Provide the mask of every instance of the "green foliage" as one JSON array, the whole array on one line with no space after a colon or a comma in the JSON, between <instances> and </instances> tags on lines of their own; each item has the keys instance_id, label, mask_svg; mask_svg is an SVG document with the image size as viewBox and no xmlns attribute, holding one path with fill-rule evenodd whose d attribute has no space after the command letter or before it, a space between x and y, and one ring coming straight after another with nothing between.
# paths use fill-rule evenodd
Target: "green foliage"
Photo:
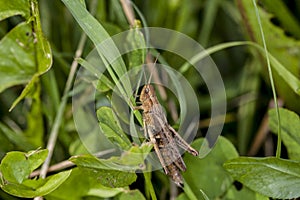
<instances>
[{"instance_id":1,"label":"green foliage","mask_svg":"<svg viewBox=\"0 0 300 200\"><path fill-rule=\"evenodd\" d=\"M145 168L144 163L145 158L152 148L152 145L148 144L144 144L140 146L141 147L135 146L131 147L128 151L123 152L121 156L114 156L108 159L98 159L95 157L91 155L87 155L77 156L71 157L70 160L79 166L96 169L103 169L110 170L108 169L128 171L133 172L140 169L141 170Z\"/></svg>"},{"instance_id":2,"label":"green foliage","mask_svg":"<svg viewBox=\"0 0 300 200\"><path fill-rule=\"evenodd\" d=\"M0 166L1 177L1 181L0 185L3 190L8 193L15 196L29 198L46 195L54 190L62 183L67 179L71 171L67 171L63 172L50 176L45 179L32 180L28 178L31 172L41 165L44 161L48 153L48 150L38 150L34 151L31 151L27 153L19 152L9 152L2 160Z\"/></svg>"},{"instance_id":3,"label":"green foliage","mask_svg":"<svg viewBox=\"0 0 300 200\"><path fill-rule=\"evenodd\" d=\"M11 110L23 99L26 97L31 97L33 102L30 112L27 115L27 129L21 134L24 134L25 138L20 140L26 140L25 144L17 143L18 146L23 146L22 150L27 150L41 146L43 143L43 135L42 106L40 96L40 89L39 76L47 71L50 67L52 63L52 56L50 46L47 40L43 36L40 23L38 10L36 2L15 1L2 5L5 9L1 9L0 18L2 20L8 17L16 15L22 15L28 22L22 22L17 25L1 39L0 44L0 93L9 87L21 84L26 84L26 86L22 92L13 103L10 109ZM32 17L29 15L29 11L35 16ZM13 144L20 139L12 140ZM4 124L1 129L6 128ZM21 139L24 136L20 136Z\"/></svg>"},{"instance_id":4,"label":"green foliage","mask_svg":"<svg viewBox=\"0 0 300 200\"><path fill-rule=\"evenodd\" d=\"M300 158L300 136L299 138L300 132L299 134L300 126L300 121L299 116L295 113L286 109L281 108L280 110L279 108L280 114L282 132L281 130L282 138L282 140L284 144L287 149L289 158L293 160L299 160ZM274 109L270 109L272 110L269 110L269 125L272 132L277 133L277 127L278 121L276 117L276 114Z\"/></svg>"},{"instance_id":5,"label":"green foliage","mask_svg":"<svg viewBox=\"0 0 300 200\"><path fill-rule=\"evenodd\" d=\"M17 26L13 28L10 32L3 37L0 43L1 47L0 53L1 57L1 65L0 90L1 92L9 87L19 84L23 84L28 82L31 78L35 72L34 57L32 53L34 50L33 39L30 34L31 30L29 25L26 23L22 23ZM7 51L8 47L12 49L12 51Z\"/></svg>"},{"instance_id":6,"label":"green foliage","mask_svg":"<svg viewBox=\"0 0 300 200\"><path fill-rule=\"evenodd\" d=\"M68 179L62 184L53 192L47 195L46 199L54 200L59 199L70 199L79 200L86 197L91 196L95 196L105 198L113 197L122 192L124 192L129 189L123 188L113 187L106 187L100 184L100 177L103 173L96 171L92 169L84 168L77 168L73 169Z\"/></svg>"},{"instance_id":7,"label":"green foliage","mask_svg":"<svg viewBox=\"0 0 300 200\"><path fill-rule=\"evenodd\" d=\"M129 149L129 148L131 145L130 141L127 136L122 130L119 123L118 119L111 108L107 107L101 107L101 108L97 110L97 116L99 121L99 125L103 132L106 136L109 139L113 142L117 144L123 149Z\"/></svg>"},{"instance_id":8,"label":"green foliage","mask_svg":"<svg viewBox=\"0 0 300 200\"><path fill-rule=\"evenodd\" d=\"M299 175L300 173L299 166L299 162L288 160L275 158L271 157L267 158L261 158L241 157L229 161L224 164L224 166L234 178L253 190L258 192L262 194L273 198L288 199L299 197L299 192L298 185L300 181Z\"/></svg>"},{"instance_id":9,"label":"green foliage","mask_svg":"<svg viewBox=\"0 0 300 200\"><path fill-rule=\"evenodd\" d=\"M121 194L116 198L119 200L129 200L134 199L145 200L145 198L139 190L131 190L127 192L125 192Z\"/></svg>"},{"instance_id":10,"label":"green foliage","mask_svg":"<svg viewBox=\"0 0 300 200\"><path fill-rule=\"evenodd\" d=\"M234 147L226 138L220 137L217 143L213 149L205 158L201 159L195 159L193 156L186 154L184 158L187 164L187 171L183 175L186 182L191 188L194 193L198 197L202 196L200 189L207 195L209 199L215 199L225 194L233 183L233 179L229 175L223 168L223 163L228 160L234 158L238 157L238 154ZM199 139L194 141L193 145L196 149L200 149L204 139ZM197 171L197 173L194 172Z\"/></svg>"},{"instance_id":11,"label":"green foliage","mask_svg":"<svg viewBox=\"0 0 300 200\"><path fill-rule=\"evenodd\" d=\"M10 152L2 159L1 166L1 171L4 178L6 180L10 182L14 182L21 183L29 176L32 171L42 164L47 155L47 150L42 150L44 151L30 152L26 154L21 152Z\"/></svg>"},{"instance_id":12,"label":"green foliage","mask_svg":"<svg viewBox=\"0 0 300 200\"><path fill-rule=\"evenodd\" d=\"M280 63L284 64L284 68L293 74L299 73L299 69L297 65L299 58L300 42L291 37L287 37L284 32L282 28L278 27L271 22L271 17L276 17L262 9L259 9L260 14L265 37L266 41L270 41L268 44L268 50ZM261 40L260 31L256 17L254 13L254 9L252 1L242 0L241 3L241 8L245 14L246 17L244 23L247 23L248 32L249 36L253 41L257 41L259 45L262 44ZM274 74L275 76L275 84L280 95L285 100L287 105L294 109L297 109L297 102L299 102L299 92L297 88L294 92L289 89L287 85L288 81L281 81L288 78L285 76L280 76L281 72L278 72ZM289 24L295 21L290 21L288 17L283 18L279 16L279 18L283 24ZM267 3L266 6L268 6L272 9L273 4ZM266 68L261 68L265 71ZM277 42L271 42L273 41L279 41ZM290 13L287 15L291 15Z\"/></svg>"},{"instance_id":13,"label":"green foliage","mask_svg":"<svg viewBox=\"0 0 300 200\"><path fill-rule=\"evenodd\" d=\"M0 16L0 20L2 20L11 17L11 16L20 15L28 19L30 16L30 12L28 4L21 0L17 0L12 2L7 2L1 1L0 3L1 11Z\"/></svg>"}]
</instances>

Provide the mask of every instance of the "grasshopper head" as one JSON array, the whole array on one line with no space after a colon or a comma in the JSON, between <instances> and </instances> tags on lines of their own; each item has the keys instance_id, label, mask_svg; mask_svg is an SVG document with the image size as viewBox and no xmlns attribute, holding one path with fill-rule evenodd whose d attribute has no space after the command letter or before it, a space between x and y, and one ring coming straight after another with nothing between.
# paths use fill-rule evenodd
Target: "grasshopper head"
<instances>
[{"instance_id":1,"label":"grasshopper head","mask_svg":"<svg viewBox=\"0 0 300 200\"><path fill-rule=\"evenodd\" d=\"M145 84L143 88L140 95L140 99L141 103L143 103L150 100L154 97L155 97L155 93L154 88L152 85L148 84Z\"/></svg>"}]
</instances>

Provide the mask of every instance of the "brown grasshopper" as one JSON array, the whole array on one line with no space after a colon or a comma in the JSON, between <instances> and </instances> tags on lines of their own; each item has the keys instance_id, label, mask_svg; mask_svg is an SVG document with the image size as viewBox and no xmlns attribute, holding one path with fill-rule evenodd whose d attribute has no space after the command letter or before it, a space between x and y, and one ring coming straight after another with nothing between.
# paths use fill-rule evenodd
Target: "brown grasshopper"
<instances>
[{"instance_id":1,"label":"brown grasshopper","mask_svg":"<svg viewBox=\"0 0 300 200\"><path fill-rule=\"evenodd\" d=\"M186 167L178 148L179 147L187 151L196 157L198 155L198 151L191 147L178 133L169 125L164 112L156 96L155 91L153 86L147 83L142 89L140 96L140 101L142 105L134 108L143 110L143 120L144 130L145 136L149 135L150 142L154 144L154 149L161 164L165 172L178 186L183 187L183 179L179 171L185 171Z\"/></svg>"}]
</instances>

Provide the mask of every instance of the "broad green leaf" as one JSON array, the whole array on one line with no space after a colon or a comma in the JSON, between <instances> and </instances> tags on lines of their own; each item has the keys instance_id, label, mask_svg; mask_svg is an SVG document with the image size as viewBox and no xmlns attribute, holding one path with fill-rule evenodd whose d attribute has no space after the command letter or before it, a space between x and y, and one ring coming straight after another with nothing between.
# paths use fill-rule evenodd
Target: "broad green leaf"
<instances>
[{"instance_id":1,"label":"broad green leaf","mask_svg":"<svg viewBox=\"0 0 300 200\"><path fill-rule=\"evenodd\" d=\"M108 169L106 170L113 169L108 165L106 165L107 160L101 159L101 160L96 158L95 156L91 155L81 155L79 156L74 156L69 159L70 161L74 163L78 166L86 168L99 169Z\"/></svg>"},{"instance_id":2,"label":"broad green leaf","mask_svg":"<svg viewBox=\"0 0 300 200\"><path fill-rule=\"evenodd\" d=\"M232 177L251 189L259 193L269 197L281 199L289 199L296 198L300 196L299 186L300 182L300 164L299 162L271 157L267 158L260 158L240 157L226 162L224 165L225 169L230 173Z\"/></svg>"},{"instance_id":3,"label":"broad green leaf","mask_svg":"<svg viewBox=\"0 0 300 200\"><path fill-rule=\"evenodd\" d=\"M29 5L29 1L19 0L15 0L13 1L0 1L0 21L7 18L12 17L10 16L20 15L28 19L28 18L30 14Z\"/></svg>"},{"instance_id":4,"label":"broad green leaf","mask_svg":"<svg viewBox=\"0 0 300 200\"><path fill-rule=\"evenodd\" d=\"M109 140L118 145L123 149L127 150L131 147L131 143L127 136L122 130L119 123L118 119L114 112L111 108L102 106L104 107L100 107L97 111L97 116L99 121L99 125L105 135Z\"/></svg>"},{"instance_id":5,"label":"broad green leaf","mask_svg":"<svg viewBox=\"0 0 300 200\"><path fill-rule=\"evenodd\" d=\"M141 200L146 200L142 193L138 190L136 189L134 190L130 190L122 192L119 196L118 194L117 200L130 200L134 199Z\"/></svg>"},{"instance_id":6,"label":"broad green leaf","mask_svg":"<svg viewBox=\"0 0 300 200\"><path fill-rule=\"evenodd\" d=\"M143 165L143 163L149 153L153 147L153 145L149 143L144 143L140 146L133 146L127 151L123 152L120 159L119 160L115 159L115 161L120 163L121 164L135 166L139 166L140 169ZM112 158L111 158L112 160L114 159Z\"/></svg>"},{"instance_id":7,"label":"broad green leaf","mask_svg":"<svg viewBox=\"0 0 300 200\"><path fill-rule=\"evenodd\" d=\"M34 51L33 37L31 33L31 27L26 23L21 23L12 29L9 33L4 36L0 42L0 93L7 88L15 85L22 84L29 82L35 72L35 68L34 57L33 53Z\"/></svg>"},{"instance_id":8,"label":"broad green leaf","mask_svg":"<svg viewBox=\"0 0 300 200\"><path fill-rule=\"evenodd\" d=\"M6 182L1 188L6 192L12 195L25 198L33 198L39 196L43 196L53 191L63 183L69 176L72 170L68 170L70 171L61 172L57 174L50 176L45 179L32 180L30 179L25 180L22 184Z\"/></svg>"},{"instance_id":9,"label":"broad green leaf","mask_svg":"<svg viewBox=\"0 0 300 200\"><path fill-rule=\"evenodd\" d=\"M30 92L35 89L35 84L39 84L38 80L40 79L38 77L44 73L49 70L52 64L52 55L51 48L49 43L43 35L40 19L37 0L32 0L30 5L32 16L33 14L32 23L32 28L34 33L32 33L34 40L30 42L32 42L34 46L34 50L30 53L34 54L34 60L35 72L30 81L26 86L19 97L14 101L10 109L11 110L23 99L27 96L30 95Z\"/></svg>"},{"instance_id":10,"label":"broad green leaf","mask_svg":"<svg viewBox=\"0 0 300 200\"><path fill-rule=\"evenodd\" d=\"M114 156L108 159L98 159L94 156L90 155L74 156L69 159L73 162L78 166L90 168L97 169L115 170L126 171L134 172L136 170L140 170L144 169L144 161L146 157L151 150L153 145L149 144L144 144L140 147L136 146L131 147L128 151L123 152L121 156L120 157L116 156Z\"/></svg>"},{"instance_id":11,"label":"broad green leaf","mask_svg":"<svg viewBox=\"0 0 300 200\"><path fill-rule=\"evenodd\" d=\"M46 149L42 149L44 150L38 150L30 151L26 154L25 155L29 163L30 169L32 171L33 171L39 167L44 161L46 158L48 154L48 150Z\"/></svg>"},{"instance_id":12,"label":"broad green leaf","mask_svg":"<svg viewBox=\"0 0 300 200\"><path fill-rule=\"evenodd\" d=\"M183 176L186 182L189 186L194 194L198 197L203 197L203 194L199 191L201 190L211 199L216 199L222 195L232 186L233 180L223 167L223 163L230 159L238 157L238 154L234 147L228 140L223 137L219 137L218 141L212 150L207 156L202 159L193 156L186 153L184 158L187 168L186 172L183 173ZM193 147L199 150L204 140L202 137L202 139L198 139L193 142Z\"/></svg>"},{"instance_id":13,"label":"broad green leaf","mask_svg":"<svg viewBox=\"0 0 300 200\"><path fill-rule=\"evenodd\" d=\"M13 183L17 183L21 184L25 179L27 179L31 172L43 163L49 151L45 150L35 150L37 151L32 151L27 153L19 152L13 151L15 152L10 152L5 156L1 162L0 169L4 179L9 182Z\"/></svg>"},{"instance_id":14,"label":"broad green leaf","mask_svg":"<svg viewBox=\"0 0 300 200\"><path fill-rule=\"evenodd\" d=\"M129 173L125 171L109 170L97 170L98 174L99 172L98 181L104 186L113 188L129 186L130 185L137 180L137 175L134 173Z\"/></svg>"},{"instance_id":15,"label":"broad green leaf","mask_svg":"<svg viewBox=\"0 0 300 200\"><path fill-rule=\"evenodd\" d=\"M98 179L102 185L109 187L122 187L130 185L131 183L135 181L137 177L135 173L132 173L135 169L130 166L119 165L118 163L114 163L113 161L102 159L98 159L95 157L91 155L86 155L82 156L75 156L71 157L70 161L74 163L78 166L84 169L89 168L95 170L98 174L99 172L99 179Z\"/></svg>"},{"instance_id":16,"label":"broad green leaf","mask_svg":"<svg viewBox=\"0 0 300 200\"><path fill-rule=\"evenodd\" d=\"M252 200L269 200L269 198L253 191L254 190L251 190L245 186L242 186L242 188L237 189L233 184L227 192L226 191L225 199L235 199Z\"/></svg>"},{"instance_id":17,"label":"broad green leaf","mask_svg":"<svg viewBox=\"0 0 300 200\"><path fill-rule=\"evenodd\" d=\"M47 195L45 199L54 200L58 199L65 200L71 199L74 200L80 200L87 196L93 196L105 198L113 197L126 189L122 188L116 188L106 187L100 184L99 177L102 174L92 169L84 168L74 168L68 179L55 190ZM73 188L76 187L76 190Z\"/></svg>"},{"instance_id":18,"label":"broad green leaf","mask_svg":"<svg viewBox=\"0 0 300 200\"><path fill-rule=\"evenodd\" d=\"M109 187L123 187L129 185L136 180L137 176L134 172L136 170L142 170L145 168L144 161L146 157L151 150L153 145L148 144L144 144L140 147L136 146L131 147L130 150L126 151L119 157L114 156L108 159L98 159L91 155L74 156L69 159L78 166L82 168L89 168L99 172L99 180L102 185Z\"/></svg>"},{"instance_id":19,"label":"broad green leaf","mask_svg":"<svg viewBox=\"0 0 300 200\"><path fill-rule=\"evenodd\" d=\"M279 109L281 124L281 134L282 140L285 146L286 147L290 158L294 160L300 160L300 131L299 133L300 127L300 121L299 116L295 113L286 109L282 108ZM278 122L275 109L273 109L269 111L269 124L270 128L273 132L277 134L277 130Z\"/></svg>"},{"instance_id":20,"label":"broad green leaf","mask_svg":"<svg viewBox=\"0 0 300 200\"><path fill-rule=\"evenodd\" d=\"M10 182L15 183L21 183L29 176L31 172L30 165L24 153L20 152L9 152L3 159L0 166L0 169L4 179Z\"/></svg>"}]
</instances>

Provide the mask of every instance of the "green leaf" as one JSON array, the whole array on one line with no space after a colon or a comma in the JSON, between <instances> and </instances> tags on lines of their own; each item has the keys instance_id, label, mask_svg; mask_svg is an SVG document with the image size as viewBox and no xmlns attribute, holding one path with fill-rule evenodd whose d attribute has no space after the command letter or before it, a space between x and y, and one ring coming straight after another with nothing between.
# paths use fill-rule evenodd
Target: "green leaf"
<instances>
[{"instance_id":1,"label":"green leaf","mask_svg":"<svg viewBox=\"0 0 300 200\"><path fill-rule=\"evenodd\" d=\"M151 150L153 146L147 143L140 146L141 147L135 146L131 147L130 150L124 152L120 157L114 156L108 159L98 159L91 155L74 156L69 159L78 166L84 168L89 168L94 170L100 173L99 178L100 176L99 180L102 185L109 187L123 187L129 185L137 179L136 174L133 172L136 170L141 170L145 169L144 161L148 154Z\"/></svg>"},{"instance_id":2,"label":"green leaf","mask_svg":"<svg viewBox=\"0 0 300 200\"><path fill-rule=\"evenodd\" d=\"M186 182L192 190L192 191L197 197L201 197L204 195L199 191L201 190L211 199L215 199L219 197L225 193L229 189L233 182L233 180L223 167L223 163L230 159L238 157L238 153L232 144L228 140L223 137L219 137L215 146L212 150L207 156L202 159L193 156L186 153L184 158L187 168L186 172L183 173L183 176ZM192 146L196 148L196 149L200 149L204 140L203 138L194 141Z\"/></svg>"},{"instance_id":3,"label":"green leaf","mask_svg":"<svg viewBox=\"0 0 300 200\"><path fill-rule=\"evenodd\" d=\"M48 154L48 150L46 149L42 149L44 150L38 150L30 151L26 154L25 155L28 160L31 172L32 171L36 169L43 163L46 158Z\"/></svg>"},{"instance_id":4,"label":"green leaf","mask_svg":"<svg viewBox=\"0 0 300 200\"><path fill-rule=\"evenodd\" d=\"M244 184L244 185L257 192L269 197L283 199L289 199L296 198L300 196L299 186L300 182L300 163L295 161L288 160L275 158L271 157L267 158L257 158L241 157L229 161L224 164L225 169L231 174L233 178Z\"/></svg>"},{"instance_id":5,"label":"green leaf","mask_svg":"<svg viewBox=\"0 0 300 200\"><path fill-rule=\"evenodd\" d=\"M30 53L34 53L35 68L35 72L30 81L26 86L19 97L14 101L10 109L11 110L23 99L28 95L29 95L31 91L35 89L34 86L38 81L39 80L39 76L49 70L52 64L52 55L51 48L49 43L43 35L40 19L37 1L34 0L30 1L31 5L30 6L33 17L32 28L34 33L32 33L34 39L32 42L34 46L34 50Z\"/></svg>"},{"instance_id":6,"label":"green leaf","mask_svg":"<svg viewBox=\"0 0 300 200\"><path fill-rule=\"evenodd\" d=\"M80 200L87 196L94 196L98 197L107 198L115 196L124 190L124 188L116 188L106 187L100 184L98 177L101 174L93 169L83 168L74 168L72 172L68 179L55 190L47 195L45 199L54 200L61 199L61 200L65 199ZM76 187L76 190L73 188Z\"/></svg>"},{"instance_id":7,"label":"green leaf","mask_svg":"<svg viewBox=\"0 0 300 200\"><path fill-rule=\"evenodd\" d=\"M118 195L117 199L120 200L130 200L135 199L142 200L146 200L142 193L138 190L134 189L136 190L130 190L122 192L120 195Z\"/></svg>"},{"instance_id":8,"label":"green leaf","mask_svg":"<svg viewBox=\"0 0 300 200\"><path fill-rule=\"evenodd\" d=\"M129 185L136 181L137 177L138 176L134 173L130 173L122 171L112 170L100 170L96 171L99 173L98 179L101 184L107 187L115 188L118 187L124 187Z\"/></svg>"},{"instance_id":9,"label":"green leaf","mask_svg":"<svg viewBox=\"0 0 300 200\"><path fill-rule=\"evenodd\" d=\"M251 190L245 186L241 186L243 187L241 189L237 189L233 184L228 191L227 190L226 195L224 199L235 199L252 200L269 200L269 198L253 191L254 190Z\"/></svg>"},{"instance_id":10,"label":"green leaf","mask_svg":"<svg viewBox=\"0 0 300 200\"><path fill-rule=\"evenodd\" d=\"M99 125L105 135L109 140L118 145L123 149L127 150L131 147L131 143L127 136L122 130L121 128L117 117L111 108L103 106L97 110L97 116L99 121Z\"/></svg>"},{"instance_id":11,"label":"green leaf","mask_svg":"<svg viewBox=\"0 0 300 200\"><path fill-rule=\"evenodd\" d=\"M101 160L96 158L95 156L86 154L88 155L72 156L69 160L74 163L78 166L87 168L98 169L111 169L110 167L105 164L106 160L102 159Z\"/></svg>"},{"instance_id":12,"label":"green leaf","mask_svg":"<svg viewBox=\"0 0 300 200\"><path fill-rule=\"evenodd\" d=\"M280 96L285 99L285 104L299 110L298 107L299 98L296 94L300 95L299 84L299 78L298 81L298 86L293 87L297 81L289 76L281 74L285 70L292 74L296 75L299 74L299 68L297 67L299 59L300 53L300 41L288 36L282 28L274 24L271 19L278 16L273 16L273 14L269 13L261 7L259 7L259 13L263 29L265 39L267 44L268 52L278 60L278 63L284 63L284 69L277 70L275 66L276 73L274 73L274 78L276 87ZM239 0L239 6L240 12L244 14L242 18L246 27L250 38L259 44L262 44L262 41L259 27L256 16L254 10L253 2L246 0ZM284 9L280 7L280 12L281 14ZM261 4L265 7L264 3ZM277 10L279 7L276 7ZM287 22L290 23L291 21Z\"/></svg>"},{"instance_id":13,"label":"green leaf","mask_svg":"<svg viewBox=\"0 0 300 200\"><path fill-rule=\"evenodd\" d=\"M299 134L300 126L300 121L299 117L296 113L286 109L282 108L279 109L281 124L281 134L282 140L284 144L287 149L289 157L290 158L294 160L300 160L300 132ZM271 109L270 111L269 109L269 125L272 132L277 133L277 130L278 122L275 109Z\"/></svg>"},{"instance_id":14,"label":"green leaf","mask_svg":"<svg viewBox=\"0 0 300 200\"><path fill-rule=\"evenodd\" d=\"M9 33L4 36L0 42L0 93L7 88L15 85L27 83L31 78L34 74L36 69L35 70L34 55L31 53L34 51L33 38L31 34L31 27L26 23L20 23L19 25L12 29Z\"/></svg>"},{"instance_id":15,"label":"green leaf","mask_svg":"<svg viewBox=\"0 0 300 200\"><path fill-rule=\"evenodd\" d=\"M29 6L28 1L19 0L15 0L13 1L0 1L0 21L15 15L20 15L26 18L27 20L30 15Z\"/></svg>"},{"instance_id":16,"label":"green leaf","mask_svg":"<svg viewBox=\"0 0 300 200\"><path fill-rule=\"evenodd\" d=\"M95 172L99 173L99 180L102 185L109 187L123 187L129 185L136 180L137 177L135 173L133 173L134 169L129 166L122 166L117 164L119 163L115 163L110 160L100 159L98 159L91 155L86 155L82 156L77 156L71 157L70 161L75 163L78 166L84 168L89 168L95 170Z\"/></svg>"},{"instance_id":17,"label":"green leaf","mask_svg":"<svg viewBox=\"0 0 300 200\"><path fill-rule=\"evenodd\" d=\"M10 152L5 156L1 162L0 169L3 176L5 180L10 182L13 183L21 183L26 179L27 179L31 172L43 163L43 162L47 156L48 152L48 150L35 150L37 151L33 151L26 153L28 154L21 152Z\"/></svg>"},{"instance_id":18,"label":"green leaf","mask_svg":"<svg viewBox=\"0 0 300 200\"><path fill-rule=\"evenodd\" d=\"M95 156L91 155L74 156L69 159L73 162L78 166L90 168L97 169L115 170L128 171L132 172L136 170L140 170L144 169L144 161L148 154L151 150L152 149L152 145L147 143L148 144L144 144L140 147L136 146L131 147L128 151L123 152L121 156L114 156L108 159L97 159Z\"/></svg>"},{"instance_id":19,"label":"green leaf","mask_svg":"<svg viewBox=\"0 0 300 200\"><path fill-rule=\"evenodd\" d=\"M6 192L12 195L20 197L28 198L32 198L38 196L42 196L47 194L54 190L62 183L67 179L71 171L67 171L63 172L50 176L45 179L40 179L36 180L28 179L31 172L43 163L47 156L48 150L39 150L31 151L27 153L19 152L9 152L3 159L0 166L2 182L0 184L1 188Z\"/></svg>"},{"instance_id":20,"label":"green leaf","mask_svg":"<svg viewBox=\"0 0 300 200\"><path fill-rule=\"evenodd\" d=\"M6 182L1 188L6 192L12 195L25 198L33 198L39 196L43 196L53 191L63 183L69 176L71 172L71 170L70 170L63 172L50 176L45 179L31 180L29 179L25 180L22 184Z\"/></svg>"},{"instance_id":21,"label":"green leaf","mask_svg":"<svg viewBox=\"0 0 300 200\"><path fill-rule=\"evenodd\" d=\"M0 168L2 174L5 180L6 180L13 183L22 183L24 179L25 179L30 175L31 171L29 163L24 153L20 152L9 152L4 158L1 163Z\"/></svg>"},{"instance_id":22,"label":"green leaf","mask_svg":"<svg viewBox=\"0 0 300 200\"><path fill-rule=\"evenodd\" d=\"M297 19L289 9L283 1L282 1L262 0L262 4L266 7L266 9L274 14L286 31L290 33L295 37L298 39L299 39L300 35L300 25Z\"/></svg>"},{"instance_id":23,"label":"green leaf","mask_svg":"<svg viewBox=\"0 0 300 200\"><path fill-rule=\"evenodd\" d=\"M133 146L127 151L123 152L120 159L119 160L111 158L113 160L121 164L134 166L138 166L138 168L142 168L144 160L145 160L148 154L151 150L153 147L153 145L149 143L144 143L140 146Z\"/></svg>"}]
</instances>

